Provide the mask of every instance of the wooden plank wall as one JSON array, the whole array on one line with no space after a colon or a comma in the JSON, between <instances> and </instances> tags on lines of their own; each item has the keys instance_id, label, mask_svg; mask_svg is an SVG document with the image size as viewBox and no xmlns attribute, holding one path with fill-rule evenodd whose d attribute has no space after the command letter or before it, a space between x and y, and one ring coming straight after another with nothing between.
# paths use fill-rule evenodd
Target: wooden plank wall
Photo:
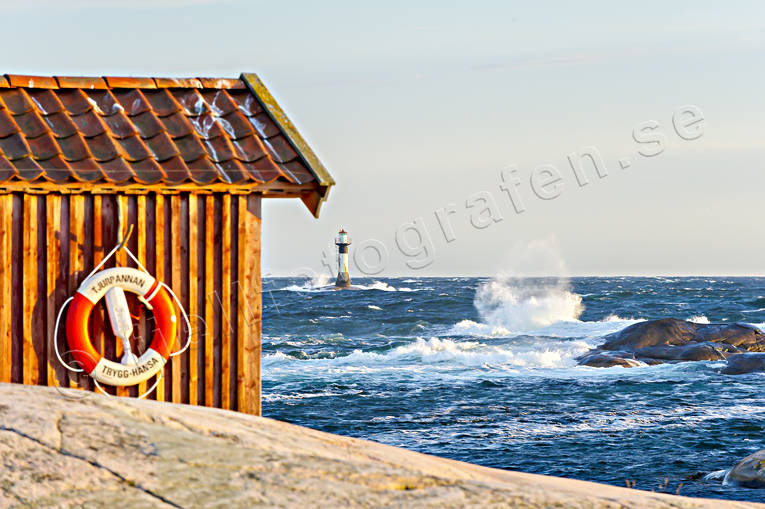
<instances>
[{"instance_id":1,"label":"wooden plank wall","mask_svg":"<svg viewBox=\"0 0 765 509\"><path fill-rule=\"evenodd\" d=\"M63 386L96 390L89 377L70 373L57 361L54 338L56 316L61 306L125 233L128 224L135 225L128 246L154 276L171 286L189 314L193 334L190 348L166 364L162 380L151 399L219 407L259 415L261 411L260 391L261 323L260 265L261 203L260 195L204 194L33 194L16 193L0 195L0 317L0 382ZM88 327L95 347L104 356L118 362L124 350L120 341L113 336L103 302L95 308ZM149 312L130 298L136 326L131 343L133 350L142 353L151 341L152 320ZM137 387L105 389L112 395L136 397L154 383L153 378ZM65 343L64 316L59 327L58 347L67 362L72 362ZM123 251L104 266L137 266ZM183 323L175 349L180 349L187 330Z\"/></svg>"}]
</instances>

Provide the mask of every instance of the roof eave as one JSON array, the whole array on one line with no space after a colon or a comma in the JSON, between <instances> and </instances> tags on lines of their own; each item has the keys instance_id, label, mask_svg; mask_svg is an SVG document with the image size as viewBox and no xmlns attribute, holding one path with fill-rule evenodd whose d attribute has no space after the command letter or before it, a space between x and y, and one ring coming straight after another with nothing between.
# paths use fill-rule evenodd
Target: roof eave
<instances>
[{"instance_id":1,"label":"roof eave","mask_svg":"<svg viewBox=\"0 0 765 509\"><path fill-rule=\"evenodd\" d=\"M316 191L302 196L302 200L314 216L318 218L322 204L326 201L330 188L336 183L327 170L287 116L261 80L255 73L242 73L240 78L259 101L273 121L279 126L296 152L297 152L303 163L313 174L317 181Z\"/></svg>"}]
</instances>

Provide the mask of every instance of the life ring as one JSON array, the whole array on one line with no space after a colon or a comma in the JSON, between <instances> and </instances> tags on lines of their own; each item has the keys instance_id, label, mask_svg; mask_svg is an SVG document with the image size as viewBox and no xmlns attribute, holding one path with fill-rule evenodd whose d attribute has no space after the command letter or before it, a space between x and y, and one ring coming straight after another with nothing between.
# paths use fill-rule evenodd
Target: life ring
<instances>
[{"instance_id":1,"label":"life ring","mask_svg":"<svg viewBox=\"0 0 765 509\"><path fill-rule=\"evenodd\" d=\"M67 342L73 356L86 373L98 381L112 386L130 386L144 381L158 373L168 360L174 344L177 333L177 319L171 298L164 286L148 273L133 268L115 267L98 272L84 281L75 293L67 315L66 324ZM121 364L104 358L93 346L88 329L88 322L94 306L114 286L139 295L144 303L149 305L153 313L155 325L155 330L150 346L137 361L135 366Z\"/></svg>"}]
</instances>

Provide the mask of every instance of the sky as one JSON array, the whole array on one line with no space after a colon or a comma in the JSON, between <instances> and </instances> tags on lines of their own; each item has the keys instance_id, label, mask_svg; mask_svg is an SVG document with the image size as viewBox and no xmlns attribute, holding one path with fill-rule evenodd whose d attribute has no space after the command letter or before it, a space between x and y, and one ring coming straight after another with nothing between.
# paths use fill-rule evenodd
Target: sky
<instances>
[{"instance_id":1,"label":"sky","mask_svg":"<svg viewBox=\"0 0 765 509\"><path fill-rule=\"evenodd\" d=\"M334 265L332 239L341 226L351 233L351 276L542 275L765 275L762 189L765 182L765 5L761 2L537 2L363 2L347 1L299 2L140 0L5 1L3 7L2 73L53 75L235 76L256 71L337 181L317 221L298 200L265 200L263 211L263 275L305 275L329 273L328 261ZM597 154L602 177L584 153ZM585 178L577 179L569 155Z\"/></svg>"}]
</instances>

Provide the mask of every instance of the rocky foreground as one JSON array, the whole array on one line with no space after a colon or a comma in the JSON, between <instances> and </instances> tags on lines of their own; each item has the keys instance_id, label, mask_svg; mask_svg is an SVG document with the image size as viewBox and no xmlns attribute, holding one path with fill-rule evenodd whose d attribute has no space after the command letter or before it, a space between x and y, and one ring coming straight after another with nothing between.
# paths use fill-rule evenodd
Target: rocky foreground
<instances>
[{"instance_id":1,"label":"rocky foreground","mask_svg":"<svg viewBox=\"0 0 765 509\"><path fill-rule=\"evenodd\" d=\"M433 507L700 508L765 507L758 504L687 498L566 479L498 470L434 457L366 441L328 434L268 419L213 409L101 396L82 391L0 384L0 507L254 507Z\"/></svg>"}]
</instances>

